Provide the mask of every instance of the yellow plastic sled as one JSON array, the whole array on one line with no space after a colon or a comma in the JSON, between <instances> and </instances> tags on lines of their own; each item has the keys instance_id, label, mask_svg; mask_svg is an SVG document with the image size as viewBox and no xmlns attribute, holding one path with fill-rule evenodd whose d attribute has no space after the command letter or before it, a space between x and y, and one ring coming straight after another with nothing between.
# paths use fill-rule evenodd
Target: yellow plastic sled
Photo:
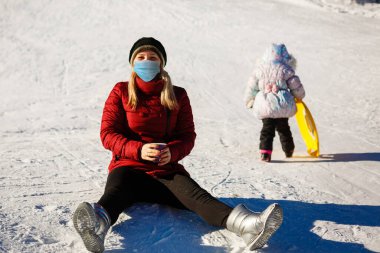
<instances>
[{"instance_id":1,"label":"yellow plastic sled","mask_svg":"<svg viewBox=\"0 0 380 253\"><path fill-rule=\"evenodd\" d=\"M317 129L314 122L313 118L308 108L304 102L296 100L297 113L296 113L295 117L302 137L305 143L307 148L307 152L313 157L319 157L320 153L319 152L319 141Z\"/></svg>"}]
</instances>

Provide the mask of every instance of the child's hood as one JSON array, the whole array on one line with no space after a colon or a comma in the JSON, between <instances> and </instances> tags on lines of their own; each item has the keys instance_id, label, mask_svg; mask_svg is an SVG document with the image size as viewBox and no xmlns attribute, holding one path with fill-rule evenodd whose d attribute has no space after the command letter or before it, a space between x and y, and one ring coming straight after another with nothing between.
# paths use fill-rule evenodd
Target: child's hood
<instances>
[{"instance_id":1,"label":"child's hood","mask_svg":"<svg viewBox=\"0 0 380 253\"><path fill-rule=\"evenodd\" d=\"M277 44L273 43L270 47L268 47L263 56L262 59L265 63L282 64L289 64L293 57L289 54L285 45L283 44Z\"/></svg>"}]
</instances>

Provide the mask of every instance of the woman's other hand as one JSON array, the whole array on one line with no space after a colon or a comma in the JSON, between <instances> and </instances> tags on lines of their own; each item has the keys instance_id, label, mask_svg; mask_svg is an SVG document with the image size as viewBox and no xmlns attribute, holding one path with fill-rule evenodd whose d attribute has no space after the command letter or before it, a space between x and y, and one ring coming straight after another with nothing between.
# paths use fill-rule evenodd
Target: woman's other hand
<instances>
[{"instance_id":1,"label":"woman's other hand","mask_svg":"<svg viewBox=\"0 0 380 253\"><path fill-rule=\"evenodd\" d=\"M170 162L171 158L171 153L169 147L167 147L162 150L161 151L161 152L158 165L161 166L162 166Z\"/></svg>"}]
</instances>

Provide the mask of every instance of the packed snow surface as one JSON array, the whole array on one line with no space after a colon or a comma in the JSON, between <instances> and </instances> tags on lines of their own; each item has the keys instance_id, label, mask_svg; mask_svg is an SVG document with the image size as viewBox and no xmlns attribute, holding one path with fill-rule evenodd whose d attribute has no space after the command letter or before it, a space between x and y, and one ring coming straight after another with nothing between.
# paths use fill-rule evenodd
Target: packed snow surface
<instances>
[{"instance_id":1,"label":"packed snow surface","mask_svg":"<svg viewBox=\"0 0 380 253\"><path fill-rule=\"evenodd\" d=\"M380 32L379 6L374 4L362 16L361 5L354 12L331 6L329 1L264 0L212 1L136 0L124 1L76 0L60 1L38 0L1 0L0 5L0 73L0 252L87 252L75 231L70 217L78 204L83 201L96 202L104 190L110 153L102 147L99 136L100 120L105 99L116 82L128 80L131 71L128 61L130 47L139 37L152 36L163 42L168 55L167 71L171 74L174 84L185 88L190 96L198 136L193 152L181 162L200 185L232 207L242 202L253 211L261 211L270 203L279 202L284 208L284 224L260 252L380 252ZM277 136L274 143L273 163L258 162L258 147L261 124L243 104L243 92L256 60L272 42L283 42L299 61L297 70L307 94L304 100L313 114L319 132L321 155L318 159L308 158L294 118L290 122L296 145L295 158L285 159ZM209 226L195 214L162 206L142 203L126 209L106 238L106 252L210 252L248 252L240 238L225 229ZM354 5L341 5L351 9Z\"/></svg>"}]
</instances>

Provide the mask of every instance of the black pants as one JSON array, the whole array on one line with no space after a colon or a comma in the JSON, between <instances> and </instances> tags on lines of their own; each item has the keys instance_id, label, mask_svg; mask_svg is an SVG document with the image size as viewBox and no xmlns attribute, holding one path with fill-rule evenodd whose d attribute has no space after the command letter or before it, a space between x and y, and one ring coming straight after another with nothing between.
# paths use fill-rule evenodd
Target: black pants
<instances>
[{"instance_id":1,"label":"black pants","mask_svg":"<svg viewBox=\"0 0 380 253\"><path fill-rule=\"evenodd\" d=\"M150 176L141 171L128 167L121 167L113 170L108 176L104 194L98 202L107 211L110 216L112 225L116 222L120 213L135 203L141 202L156 203L167 205L181 209L190 210L196 213L211 225L216 226L226 227L226 221L232 209L232 208L221 202L212 196L205 190L198 185L194 180L189 177L184 175L176 174L164 179L157 179Z\"/></svg>"},{"instance_id":2,"label":"black pants","mask_svg":"<svg viewBox=\"0 0 380 253\"><path fill-rule=\"evenodd\" d=\"M275 119L271 118L267 118L262 120L263 124L260 137L260 150L273 150L273 140L275 136L276 129L279 135L282 148L283 151L286 152L293 151L295 147L291 131L288 122L288 118L277 118Z\"/></svg>"}]
</instances>

